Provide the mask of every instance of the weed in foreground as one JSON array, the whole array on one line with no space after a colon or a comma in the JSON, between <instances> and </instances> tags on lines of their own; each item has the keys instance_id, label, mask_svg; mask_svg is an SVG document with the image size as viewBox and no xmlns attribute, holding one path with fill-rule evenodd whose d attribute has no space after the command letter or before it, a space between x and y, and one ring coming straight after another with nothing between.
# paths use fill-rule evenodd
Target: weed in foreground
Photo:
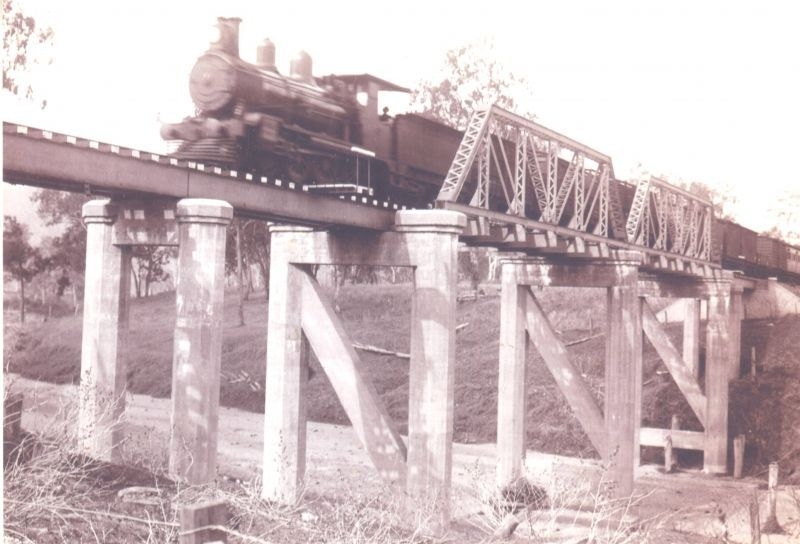
<instances>
[{"instance_id":1,"label":"weed in foreground","mask_svg":"<svg viewBox=\"0 0 800 544\"><path fill-rule=\"evenodd\" d=\"M534 542L560 542L572 539L587 543L614 544L644 543L650 541L648 524L638 523L630 510L645 497L639 496L615 498L614 484L607 478L607 468L593 467L567 475L560 475L552 468L545 472L526 467L524 476L501 489L497 488L493 477L476 462L469 472L471 481L469 491L481 506L480 511L469 518L470 522L489 537L510 538L512 533L518 538Z\"/></svg>"}]
</instances>

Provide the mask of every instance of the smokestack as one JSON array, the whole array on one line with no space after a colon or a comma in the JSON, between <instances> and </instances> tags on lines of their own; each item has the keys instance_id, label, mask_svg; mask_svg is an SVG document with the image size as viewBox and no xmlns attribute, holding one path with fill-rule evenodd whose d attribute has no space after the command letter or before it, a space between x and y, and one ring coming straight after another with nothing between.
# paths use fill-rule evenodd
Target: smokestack
<instances>
[{"instance_id":1,"label":"smokestack","mask_svg":"<svg viewBox=\"0 0 800 544\"><path fill-rule=\"evenodd\" d=\"M229 18L223 17L218 17L216 27L218 31L218 35L216 40L211 43L211 48L220 50L232 56L239 57L239 27L242 19L235 17Z\"/></svg>"}]
</instances>

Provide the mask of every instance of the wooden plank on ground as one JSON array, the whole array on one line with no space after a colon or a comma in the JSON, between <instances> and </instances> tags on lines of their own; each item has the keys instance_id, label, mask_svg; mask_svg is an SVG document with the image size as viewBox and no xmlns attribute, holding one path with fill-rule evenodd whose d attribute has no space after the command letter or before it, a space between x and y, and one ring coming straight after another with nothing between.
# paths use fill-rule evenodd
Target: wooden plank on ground
<instances>
[{"instance_id":1,"label":"wooden plank on ground","mask_svg":"<svg viewBox=\"0 0 800 544\"><path fill-rule=\"evenodd\" d=\"M556 382L597 451L605 458L607 453L607 447L604 418L580 372L570 361L566 348L555 332L545 313L528 287L526 294L526 325L529 335L545 362Z\"/></svg>"},{"instance_id":2,"label":"wooden plank on ground","mask_svg":"<svg viewBox=\"0 0 800 544\"><path fill-rule=\"evenodd\" d=\"M682 356L674 346L669 337L663 329L655 314L649 304L645 301L642 307L642 322L644 331L650 341L665 364L672 377L700 422L705 426L706 422L706 398L694 377L692 371L683 360Z\"/></svg>"},{"instance_id":3,"label":"wooden plank on ground","mask_svg":"<svg viewBox=\"0 0 800 544\"><path fill-rule=\"evenodd\" d=\"M406 475L406 447L381 401L373 384L341 322L330 303L324 297L317 282L308 274L304 273L302 283L302 328L357 434L381 477L389 483L401 487L405 485Z\"/></svg>"},{"instance_id":4,"label":"wooden plank on ground","mask_svg":"<svg viewBox=\"0 0 800 544\"><path fill-rule=\"evenodd\" d=\"M667 436L671 436L672 440L672 444L673 448L703 451L705 443L705 437L704 432L642 427L640 430L640 446L664 447Z\"/></svg>"}]
</instances>

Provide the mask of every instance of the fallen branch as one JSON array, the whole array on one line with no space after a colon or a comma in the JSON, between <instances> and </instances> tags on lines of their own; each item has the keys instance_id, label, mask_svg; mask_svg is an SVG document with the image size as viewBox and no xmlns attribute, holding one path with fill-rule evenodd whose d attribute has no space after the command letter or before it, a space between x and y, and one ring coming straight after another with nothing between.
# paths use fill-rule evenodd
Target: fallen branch
<instances>
[{"instance_id":1,"label":"fallen branch","mask_svg":"<svg viewBox=\"0 0 800 544\"><path fill-rule=\"evenodd\" d=\"M370 345L362 344L355 342L353 344L353 348L360 350L379 354L384 355L390 355L406 359L410 359L410 354L399 352L392 351Z\"/></svg>"},{"instance_id":2,"label":"fallen branch","mask_svg":"<svg viewBox=\"0 0 800 544\"><path fill-rule=\"evenodd\" d=\"M598 334L575 340L565 343L565 347L570 346L577 345L591 340L597 338L604 336L604 333L599 333L601 334Z\"/></svg>"},{"instance_id":3,"label":"fallen branch","mask_svg":"<svg viewBox=\"0 0 800 544\"><path fill-rule=\"evenodd\" d=\"M382 355L388 355L410 360L410 354L406 353L389 350L375 346L366 344L362 344L357 342L353 342L353 347L358 350L365 351ZM468 326L469 322L457 326L455 331L459 332Z\"/></svg>"}]
</instances>

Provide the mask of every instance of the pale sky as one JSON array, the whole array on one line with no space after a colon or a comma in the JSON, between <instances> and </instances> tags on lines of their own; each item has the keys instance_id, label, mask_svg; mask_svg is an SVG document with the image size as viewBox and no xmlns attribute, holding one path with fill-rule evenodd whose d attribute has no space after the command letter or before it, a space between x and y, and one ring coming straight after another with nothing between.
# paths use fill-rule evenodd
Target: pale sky
<instances>
[{"instance_id":1,"label":"pale sky","mask_svg":"<svg viewBox=\"0 0 800 544\"><path fill-rule=\"evenodd\" d=\"M356 0L271 2L203 1L15 0L55 33L52 65L38 73L35 90L50 103L44 113L2 101L4 119L124 145L160 150L159 119L176 120L191 112L187 76L196 58L204 52L216 15L242 17L241 48L243 59L253 60L257 43L266 36L276 43L278 68L287 73L289 58L301 48L313 56L315 75L367 72L410 88L436 72L447 50L487 36L495 38L497 61L530 80L533 93L526 108L536 112L540 123L612 156L618 177L627 178L638 162L653 174L666 174L672 179L696 180L739 196L740 206L734 210L740 222L759 231L773 226L768 208L783 191L800 192L800 175L794 165L800 144L800 8L793 2L610 1L490 2L407 0L392 3ZM20 210L25 202L4 183L6 214Z\"/></svg>"}]
</instances>

